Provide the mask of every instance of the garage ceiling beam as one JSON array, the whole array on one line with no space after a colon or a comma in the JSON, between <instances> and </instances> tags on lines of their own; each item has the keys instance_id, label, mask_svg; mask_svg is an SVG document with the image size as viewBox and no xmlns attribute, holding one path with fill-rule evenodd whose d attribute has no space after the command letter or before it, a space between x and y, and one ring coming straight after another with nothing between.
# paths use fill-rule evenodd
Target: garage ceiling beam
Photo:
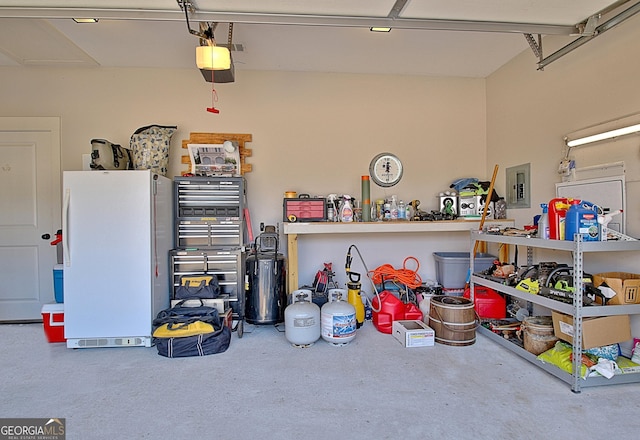
<instances>
[{"instance_id":1,"label":"garage ceiling beam","mask_svg":"<svg viewBox=\"0 0 640 440\"><path fill-rule=\"evenodd\" d=\"M611 29L640 12L640 2L637 3L623 11L596 27L593 32L580 37L548 56L541 59L538 63L538 70L542 70L546 66L590 41L594 38Z\"/></svg>"},{"instance_id":2,"label":"garage ceiling beam","mask_svg":"<svg viewBox=\"0 0 640 440\"><path fill-rule=\"evenodd\" d=\"M576 25L553 25L491 21L422 19L394 17L394 13L387 17L355 16L335 16L292 14L271 14L205 11L199 10L191 16L194 21L202 21L257 24L344 27L390 27L397 29L456 31L541 34L546 35L569 35L577 33ZM84 16L100 19L125 20L184 21L184 14L182 10L105 9L79 8L33 8L0 6L0 18L30 18L51 19L70 18ZM404 1L396 4L403 7Z\"/></svg>"}]
</instances>

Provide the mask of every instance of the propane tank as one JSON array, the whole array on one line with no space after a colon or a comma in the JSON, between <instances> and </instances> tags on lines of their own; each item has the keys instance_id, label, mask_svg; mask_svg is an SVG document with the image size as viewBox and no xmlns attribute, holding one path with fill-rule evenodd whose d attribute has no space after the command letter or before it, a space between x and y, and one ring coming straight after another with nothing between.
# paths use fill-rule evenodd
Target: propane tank
<instances>
[{"instance_id":1,"label":"propane tank","mask_svg":"<svg viewBox=\"0 0 640 440\"><path fill-rule=\"evenodd\" d=\"M328 302L323 305L321 309L321 335L324 340L338 346L345 345L356 337L356 312L353 306L343 299L347 292L345 289L329 289L328 294Z\"/></svg>"},{"instance_id":2,"label":"propane tank","mask_svg":"<svg viewBox=\"0 0 640 440\"><path fill-rule=\"evenodd\" d=\"M312 302L312 291L307 289L302 289L292 292L292 302L285 310L285 338L296 347L307 347L311 345L320 338L320 307Z\"/></svg>"}]
</instances>

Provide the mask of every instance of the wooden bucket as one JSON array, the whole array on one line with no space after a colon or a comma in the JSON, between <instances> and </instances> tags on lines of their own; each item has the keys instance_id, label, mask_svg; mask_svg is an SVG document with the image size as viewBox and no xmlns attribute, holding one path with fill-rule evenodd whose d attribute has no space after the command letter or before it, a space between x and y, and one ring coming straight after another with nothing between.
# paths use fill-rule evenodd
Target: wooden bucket
<instances>
[{"instance_id":1,"label":"wooden bucket","mask_svg":"<svg viewBox=\"0 0 640 440\"><path fill-rule=\"evenodd\" d=\"M476 339L476 328L477 324L476 315L472 300L463 297L439 295L431 298L429 317L429 326L435 331L435 342L442 344L456 346L465 346L474 344Z\"/></svg>"}]
</instances>

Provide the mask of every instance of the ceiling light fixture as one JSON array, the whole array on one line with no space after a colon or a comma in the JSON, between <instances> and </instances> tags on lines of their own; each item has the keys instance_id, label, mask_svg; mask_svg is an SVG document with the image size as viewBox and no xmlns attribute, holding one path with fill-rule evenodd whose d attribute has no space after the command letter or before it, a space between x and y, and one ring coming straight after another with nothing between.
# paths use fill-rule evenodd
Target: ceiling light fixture
<instances>
[{"instance_id":1,"label":"ceiling light fixture","mask_svg":"<svg viewBox=\"0 0 640 440\"><path fill-rule=\"evenodd\" d=\"M604 123L567 135L564 139L567 147L571 148L628 135L640 132L640 121L639 123L640 114L636 114L616 120Z\"/></svg>"},{"instance_id":2,"label":"ceiling light fixture","mask_svg":"<svg viewBox=\"0 0 640 440\"><path fill-rule=\"evenodd\" d=\"M635 125L629 126L618 129L605 132L569 141L567 141L567 147L575 147L591 143L614 138L626 135L635 133L640 132L640 123Z\"/></svg>"},{"instance_id":3,"label":"ceiling light fixture","mask_svg":"<svg viewBox=\"0 0 640 440\"><path fill-rule=\"evenodd\" d=\"M231 59L230 52L227 48L215 45L215 40L209 40L213 45L200 46L196 47L196 64L199 69L210 70L228 70L231 66Z\"/></svg>"},{"instance_id":4,"label":"ceiling light fixture","mask_svg":"<svg viewBox=\"0 0 640 440\"><path fill-rule=\"evenodd\" d=\"M95 18L72 18L74 22L79 23L97 23L99 20Z\"/></svg>"},{"instance_id":5,"label":"ceiling light fixture","mask_svg":"<svg viewBox=\"0 0 640 440\"><path fill-rule=\"evenodd\" d=\"M375 32L386 32L386 33L390 32L392 28L390 27L370 27L370 31Z\"/></svg>"}]
</instances>

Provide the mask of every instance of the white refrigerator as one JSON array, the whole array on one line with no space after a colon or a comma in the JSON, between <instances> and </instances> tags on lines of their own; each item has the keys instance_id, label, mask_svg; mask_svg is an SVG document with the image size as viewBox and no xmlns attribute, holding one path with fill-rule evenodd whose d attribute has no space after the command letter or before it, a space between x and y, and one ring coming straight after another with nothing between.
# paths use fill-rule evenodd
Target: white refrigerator
<instances>
[{"instance_id":1,"label":"white refrigerator","mask_svg":"<svg viewBox=\"0 0 640 440\"><path fill-rule=\"evenodd\" d=\"M169 252L173 245L173 185L171 180L147 170L128 170L124 171L67 171L63 173L63 202L62 229L63 249L64 332L68 348L151 346L152 321L159 311L169 307Z\"/></svg>"}]
</instances>

